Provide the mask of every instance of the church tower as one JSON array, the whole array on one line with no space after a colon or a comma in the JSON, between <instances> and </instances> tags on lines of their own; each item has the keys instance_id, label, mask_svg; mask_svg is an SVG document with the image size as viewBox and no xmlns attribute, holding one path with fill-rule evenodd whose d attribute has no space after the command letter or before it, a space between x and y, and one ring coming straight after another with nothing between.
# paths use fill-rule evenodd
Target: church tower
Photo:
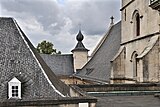
<instances>
[{"instance_id":1,"label":"church tower","mask_svg":"<svg viewBox=\"0 0 160 107\"><path fill-rule=\"evenodd\" d=\"M79 32L76 38L78 42L76 46L71 52L73 53L74 65L74 71L76 72L77 69L81 69L88 60L88 52L89 50L85 48L85 47L82 42L82 41L84 38L83 33L82 35L81 30L79 30Z\"/></svg>"},{"instance_id":2,"label":"church tower","mask_svg":"<svg viewBox=\"0 0 160 107\"><path fill-rule=\"evenodd\" d=\"M112 63L111 83L129 83L150 82L160 82L160 69L159 71L160 63L160 50L159 52L160 46L160 0L121 0L122 2L121 15L122 20L121 21L121 48L120 48L118 53L116 54Z\"/></svg>"}]
</instances>

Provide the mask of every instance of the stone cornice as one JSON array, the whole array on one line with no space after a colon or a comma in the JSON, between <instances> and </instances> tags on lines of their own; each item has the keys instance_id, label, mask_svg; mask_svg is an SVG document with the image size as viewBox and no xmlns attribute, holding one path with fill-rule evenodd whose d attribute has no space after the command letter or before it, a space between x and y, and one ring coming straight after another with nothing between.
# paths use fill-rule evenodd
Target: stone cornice
<instances>
[{"instance_id":1,"label":"stone cornice","mask_svg":"<svg viewBox=\"0 0 160 107\"><path fill-rule=\"evenodd\" d=\"M150 37L160 34L160 32L156 32L156 33L149 34L144 36L138 37L128 41L120 43L122 44L120 45L125 45L125 44L133 42L139 40L149 37Z\"/></svg>"}]
</instances>

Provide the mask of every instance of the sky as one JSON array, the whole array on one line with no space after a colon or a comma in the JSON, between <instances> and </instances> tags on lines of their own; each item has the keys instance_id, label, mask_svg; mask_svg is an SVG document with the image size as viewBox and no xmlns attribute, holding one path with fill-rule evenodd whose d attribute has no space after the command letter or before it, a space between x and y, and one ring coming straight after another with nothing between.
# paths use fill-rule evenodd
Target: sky
<instances>
[{"instance_id":1,"label":"sky","mask_svg":"<svg viewBox=\"0 0 160 107\"><path fill-rule=\"evenodd\" d=\"M44 40L48 41L53 43L55 48L59 51L60 51L64 54L72 53L71 52L71 50L75 47L77 42L76 40L76 36L80 28L84 36L84 38L83 42L86 48L90 50L90 54L107 31L110 25L110 17L114 15L114 23L117 23L120 19L120 1L122 0L0 0L0 17L13 17L17 22L21 28L33 44L36 47L38 43L39 43Z\"/></svg>"}]
</instances>

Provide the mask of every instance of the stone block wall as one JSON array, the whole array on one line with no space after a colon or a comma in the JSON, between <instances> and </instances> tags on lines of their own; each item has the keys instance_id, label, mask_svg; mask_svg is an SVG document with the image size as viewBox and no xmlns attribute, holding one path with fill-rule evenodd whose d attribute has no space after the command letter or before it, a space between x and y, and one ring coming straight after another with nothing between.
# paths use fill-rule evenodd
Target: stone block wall
<instances>
[{"instance_id":1,"label":"stone block wall","mask_svg":"<svg viewBox=\"0 0 160 107\"><path fill-rule=\"evenodd\" d=\"M135 11L138 11L140 16L140 34L141 38L143 36L157 32L159 32L159 28L160 20L159 12L155 10L152 9L149 5L149 0L122 0L122 6L123 6L121 10L122 12L121 11L122 25L122 40L121 42L123 43L131 40L135 38L136 38L134 30L134 21L133 16ZM129 3L128 5L129 1L133 1L130 4Z\"/></svg>"}]
</instances>

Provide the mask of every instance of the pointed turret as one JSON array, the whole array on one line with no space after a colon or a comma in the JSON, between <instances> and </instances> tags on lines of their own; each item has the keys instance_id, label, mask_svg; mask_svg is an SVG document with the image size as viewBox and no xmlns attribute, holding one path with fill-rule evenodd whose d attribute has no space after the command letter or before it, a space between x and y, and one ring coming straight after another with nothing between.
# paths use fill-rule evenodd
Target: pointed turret
<instances>
[{"instance_id":1,"label":"pointed turret","mask_svg":"<svg viewBox=\"0 0 160 107\"><path fill-rule=\"evenodd\" d=\"M81 69L88 60L88 52L89 50L85 48L85 47L82 42L84 38L83 33L82 35L81 30L79 30L79 32L76 38L78 42L76 46L71 52L73 53L74 63L74 67L75 73L77 69Z\"/></svg>"},{"instance_id":2,"label":"pointed turret","mask_svg":"<svg viewBox=\"0 0 160 107\"><path fill-rule=\"evenodd\" d=\"M81 30L79 30L79 32L76 38L78 42L76 46L72 51L72 52L77 51L88 51L90 50L86 49L82 42L82 41L84 38L83 33L82 35Z\"/></svg>"}]
</instances>

